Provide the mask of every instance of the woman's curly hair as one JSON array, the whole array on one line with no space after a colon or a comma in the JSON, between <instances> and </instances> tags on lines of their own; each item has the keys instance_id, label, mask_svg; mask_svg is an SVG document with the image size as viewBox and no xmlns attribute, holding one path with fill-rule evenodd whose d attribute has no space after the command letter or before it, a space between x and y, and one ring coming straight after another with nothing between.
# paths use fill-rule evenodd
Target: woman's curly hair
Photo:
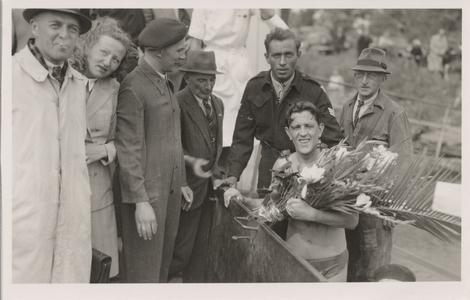
<instances>
[{"instance_id":1,"label":"woman's curly hair","mask_svg":"<svg viewBox=\"0 0 470 300\"><path fill-rule=\"evenodd\" d=\"M138 58L138 52L135 45L131 41L130 35L123 31L118 25L117 21L108 17L95 19L93 22L92 28L86 33L80 36L74 53L69 61L71 66L78 71L83 74L87 68L87 59L86 54L88 49L92 48L98 41L101 36L104 35L108 36L122 43L126 49L126 53L119 66L110 76L111 78L115 78L120 75L124 76L125 71L129 58L134 57Z\"/></svg>"}]
</instances>

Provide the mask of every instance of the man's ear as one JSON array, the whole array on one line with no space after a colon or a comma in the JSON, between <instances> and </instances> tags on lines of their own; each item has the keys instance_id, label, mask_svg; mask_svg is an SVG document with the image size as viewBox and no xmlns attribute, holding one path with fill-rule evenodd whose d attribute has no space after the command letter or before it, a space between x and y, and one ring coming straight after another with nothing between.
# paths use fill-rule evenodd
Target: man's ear
<instances>
[{"instance_id":1,"label":"man's ear","mask_svg":"<svg viewBox=\"0 0 470 300\"><path fill-rule=\"evenodd\" d=\"M325 126L324 123L321 123L319 124L320 136L322 136Z\"/></svg>"},{"instance_id":2,"label":"man's ear","mask_svg":"<svg viewBox=\"0 0 470 300\"><path fill-rule=\"evenodd\" d=\"M30 23L33 36L36 38L38 37L38 26L39 26L37 21L34 18L30 20Z\"/></svg>"},{"instance_id":3,"label":"man's ear","mask_svg":"<svg viewBox=\"0 0 470 300\"><path fill-rule=\"evenodd\" d=\"M269 64L268 57L268 53L264 53L264 57L265 57L267 63Z\"/></svg>"},{"instance_id":4,"label":"man's ear","mask_svg":"<svg viewBox=\"0 0 470 300\"><path fill-rule=\"evenodd\" d=\"M382 83L386 81L387 79L387 75L384 74L382 78Z\"/></svg>"},{"instance_id":5,"label":"man's ear","mask_svg":"<svg viewBox=\"0 0 470 300\"><path fill-rule=\"evenodd\" d=\"M302 53L300 49L299 49L297 54L299 58L300 58L300 57Z\"/></svg>"},{"instance_id":6,"label":"man's ear","mask_svg":"<svg viewBox=\"0 0 470 300\"><path fill-rule=\"evenodd\" d=\"M292 138L288 127L285 127L285 130L290 140L292 140Z\"/></svg>"}]
</instances>

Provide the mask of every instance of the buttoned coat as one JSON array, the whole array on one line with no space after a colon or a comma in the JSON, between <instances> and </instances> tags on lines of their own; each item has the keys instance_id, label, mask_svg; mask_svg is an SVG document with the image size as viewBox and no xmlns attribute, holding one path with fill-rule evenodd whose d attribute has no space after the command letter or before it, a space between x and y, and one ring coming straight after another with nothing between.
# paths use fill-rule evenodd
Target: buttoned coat
<instances>
[{"instance_id":1,"label":"buttoned coat","mask_svg":"<svg viewBox=\"0 0 470 300\"><path fill-rule=\"evenodd\" d=\"M59 94L51 82L58 83L32 54L27 46L13 57L12 76L12 230L12 275L14 283L85 283L90 281L91 255L90 189L85 154L86 116L85 84L82 75L68 66L63 84Z\"/></svg>"},{"instance_id":2,"label":"buttoned coat","mask_svg":"<svg viewBox=\"0 0 470 300\"><path fill-rule=\"evenodd\" d=\"M148 63L144 57L139 60L139 64L121 83L118 100L115 144L117 152L119 178L122 197L122 225L128 277L128 282L166 282L167 273L171 259L178 226L181 203L181 187L186 185L183 153L181 141L180 109L173 93L171 83L161 77ZM135 221L135 203L149 202L154 210L158 224L157 232L150 241L146 241L138 236Z\"/></svg>"},{"instance_id":3,"label":"buttoned coat","mask_svg":"<svg viewBox=\"0 0 470 300\"><path fill-rule=\"evenodd\" d=\"M86 107L87 121L87 134L85 143L94 143L105 146L107 151L107 157L88 164L88 171L92 193L91 198L92 224L92 243L94 248L111 256L112 261L110 277L118 275L118 247L116 221L114 206L112 205L114 200L110 163L114 162L116 155L116 149L114 143L116 120L116 110L119 87L119 83L114 79L108 77L99 79L96 81L87 101Z\"/></svg>"},{"instance_id":4,"label":"buttoned coat","mask_svg":"<svg viewBox=\"0 0 470 300\"><path fill-rule=\"evenodd\" d=\"M411 138L411 133L408 119L405 110L395 102L389 98L379 89L377 97L359 119L355 128L353 126L353 116L354 106L357 98L357 94L344 104L339 120L341 130L346 137L349 145L356 147L359 143L365 139L382 141L388 143L389 147L394 146L393 151L401 153L413 153L413 148Z\"/></svg>"},{"instance_id":5,"label":"buttoned coat","mask_svg":"<svg viewBox=\"0 0 470 300\"><path fill-rule=\"evenodd\" d=\"M358 120L355 128L353 124L353 117L354 105L357 99L357 94L344 104L339 121L342 131L347 138L347 142L354 147L364 140L378 140L388 143L391 151L401 154L412 154L413 150L408 119L403 108L379 90L377 97ZM384 227L381 219L360 215L357 227L353 230L346 230L349 255L348 270L348 281L372 281L374 272L378 267L390 263L392 247L392 231Z\"/></svg>"},{"instance_id":6,"label":"buttoned coat","mask_svg":"<svg viewBox=\"0 0 470 300\"><path fill-rule=\"evenodd\" d=\"M116 150L114 142L116 123L116 111L119 88L119 84L115 79L109 78L103 78L97 80L93 88L86 105L87 123L87 134L85 143L96 143L105 146L108 154L106 158L94 162L88 165L92 193L91 202L91 210L94 211L101 209L113 203L112 188L112 179L109 164L115 160L116 156Z\"/></svg>"},{"instance_id":7,"label":"buttoned coat","mask_svg":"<svg viewBox=\"0 0 470 300\"><path fill-rule=\"evenodd\" d=\"M215 178L221 178L218 162L222 150L223 120L224 107L222 101L215 96L211 94L212 113L215 117L217 129L216 135L211 137L211 130L205 112L192 92L189 85L183 90L176 94L181 110L182 142L185 155L208 160L208 164L202 167L204 171L212 171L212 178L202 178L195 175L192 166L188 165L186 169L187 182L194 194L194 199L189 211L181 211L180 219L170 271L171 276L183 271L183 282L204 282L205 262L207 255L208 240L210 233L213 210L213 201L209 200L209 196L212 189L211 181Z\"/></svg>"},{"instance_id":8,"label":"buttoned coat","mask_svg":"<svg viewBox=\"0 0 470 300\"><path fill-rule=\"evenodd\" d=\"M224 109L222 101L217 96L211 95L212 104L217 122L217 138L215 142L211 141L208 122L204 112L199 105L194 95L188 86L176 94L181 110L182 143L185 155L187 155L198 158L203 158L208 160L214 178L220 178L220 170L218 164L218 160L222 150L222 124ZM203 201L206 197L206 192L210 179L199 177L195 175L191 166L186 166L186 180L189 186L193 191L194 195L194 199L190 209L193 210L201 206Z\"/></svg>"}]
</instances>

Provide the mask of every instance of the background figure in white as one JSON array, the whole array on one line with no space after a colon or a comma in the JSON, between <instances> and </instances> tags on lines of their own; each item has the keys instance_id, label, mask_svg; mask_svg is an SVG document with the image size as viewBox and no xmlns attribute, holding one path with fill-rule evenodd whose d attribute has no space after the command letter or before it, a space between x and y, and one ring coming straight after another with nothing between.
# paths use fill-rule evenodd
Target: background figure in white
<instances>
[{"instance_id":1,"label":"background figure in white","mask_svg":"<svg viewBox=\"0 0 470 300\"><path fill-rule=\"evenodd\" d=\"M440 29L438 33L432 36L430 42L430 49L429 53L427 57L428 67L429 72L439 72L443 76L443 57L448 47L448 44L444 29Z\"/></svg>"},{"instance_id":2,"label":"background figure in white","mask_svg":"<svg viewBox=\"0 0 470 300\"><path fill-rule=\"evenodd\" d=\"M216 9L212 10L202 9L194 9L188 34L191 38L190 50L196 50L201 49L215 52L217 66L219 71L225 73L218 76L212 93L223 100L225 110L223 128L223 147L230 147L236 119L242 96L244 90L247 82L255 73L250 63L245 45L247 41L250 25L251 17L254 15L259 19L266 23L270 29L277 27L287 28L285 22L275 13L274 9Z\"/></svg>"}]
</instances>

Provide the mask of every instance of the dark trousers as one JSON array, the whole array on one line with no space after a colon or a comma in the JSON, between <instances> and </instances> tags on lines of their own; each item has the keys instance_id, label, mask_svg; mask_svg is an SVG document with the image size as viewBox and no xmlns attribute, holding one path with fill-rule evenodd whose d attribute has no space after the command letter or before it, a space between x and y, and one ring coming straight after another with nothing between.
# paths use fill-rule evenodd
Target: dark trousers
<instances>
[{"instance_id":1,"label":"dark trousers","mask_svg":"<svg viewBox=\"0 0 470 300\"><path fill-rule=\"evenodd\" d=\"M145 240L138 236L136 227L135 214L136 204L122 203L122 220L123 242L126 267L127 282L132 283L166 283L170 264L172 258L175 240L177 232L181 205L181 191L175 191L169 194L167 199L162 199L152 204L157 220L157 233L153 235L152 240Z\"/></svg>"},{"instance_id":2,"label":"dark trousers","mask_svg":"<svg viewBox=\"0 0 470 300\"><path fill-rule=\"evenodd\" d=\"M205 199L202 205L198 208L192 211L181 211L179 227L175 243L175 247L169 273L171 277L181 272L183 273L183 283L198 283L205 282L205 275L204 277L207 255L207 251L214 207L214 200Z\"/></svg>"},{"instance_id":3,"label":"dark trousers","mask_svg":"<svg viewBox=\"0 0 470 300\"><path fill-rule=\"evenodd\" d=\"M392 241L393 230L384 228L382 219L361 215L360 214L358 226L353 230L346 230L347 247L349 252L348 275L347 282L365 282L374 281L373 274L376 269L383 265L390 264L391 259Z\"/></svg>"}]
</instances>

